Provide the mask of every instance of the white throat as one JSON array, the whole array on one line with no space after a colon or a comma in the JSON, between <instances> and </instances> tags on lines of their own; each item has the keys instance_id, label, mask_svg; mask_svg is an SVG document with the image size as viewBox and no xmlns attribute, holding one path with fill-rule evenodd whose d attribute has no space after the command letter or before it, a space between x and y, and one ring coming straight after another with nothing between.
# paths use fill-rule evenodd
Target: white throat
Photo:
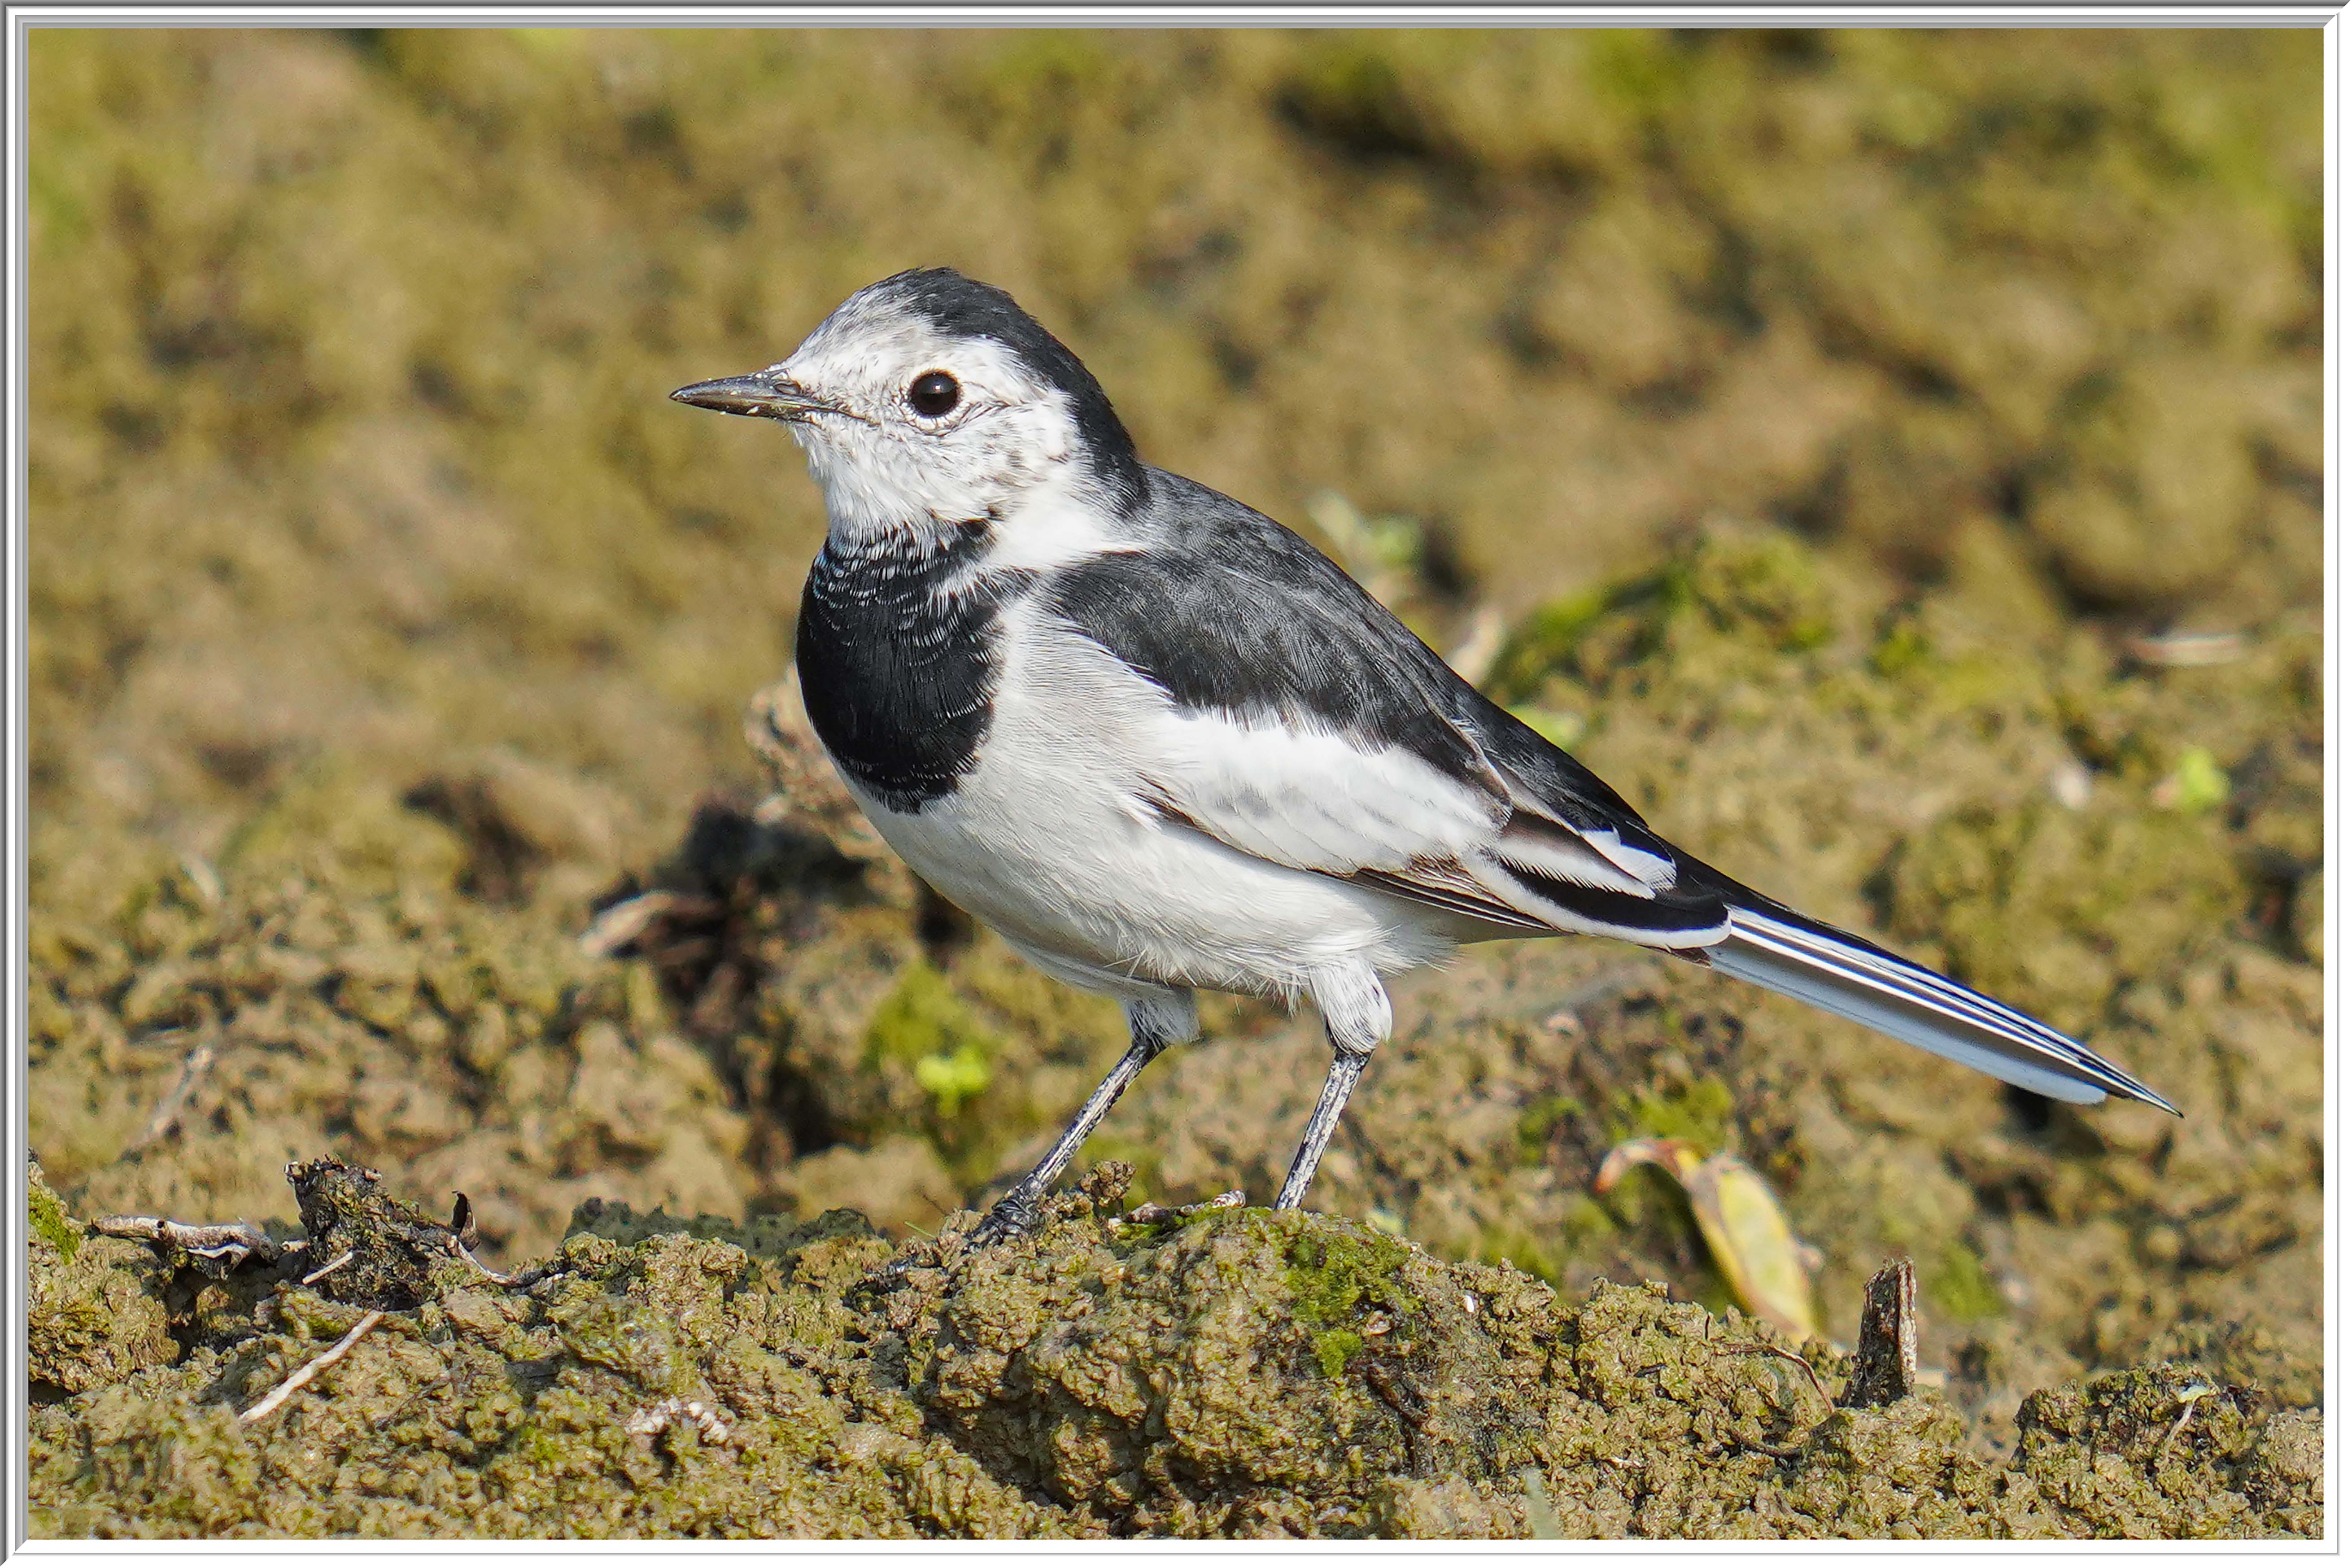
<instances>
[{"instance_id":1,"label":"white throat","mask_svg":"<svg viewBox=\"0 0 2352 1568\"><path fill-rule=\"evenodd\" d=\"M932 484L906 485L897 464L879 468L865 452L850 453L831 433L793 426L793 433L807 455L810 472L824 495L828 517L828 538L836 547L856 551L895 534L946 531L979 519L987 521L993 542L986 559L991 568L1045 570L1110 551L1136 548L1141 542L1120 525L1118 510L1068 441L1026 447L1023 460L974 472L940 474Z\"/></svg>"}]
</instances>

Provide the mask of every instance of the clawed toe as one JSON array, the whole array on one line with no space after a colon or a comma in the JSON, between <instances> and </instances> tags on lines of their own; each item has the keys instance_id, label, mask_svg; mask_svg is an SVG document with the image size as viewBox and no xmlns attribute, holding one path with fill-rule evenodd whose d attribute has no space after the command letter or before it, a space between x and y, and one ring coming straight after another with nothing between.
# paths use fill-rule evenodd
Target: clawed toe
<instances>
[{"instance_id":1,"label":"clawed toe","mask_svg":"<svg viewBox=\"0 0 2352 1568\"><path fill-rule=\"evenodd\" d=\"M971 1248L984 1248L1034 1232L1042 1226L1042 1215L1034 1202L1024 1195L1014 1193L999 1201L967 1236L967 1246Z\"/></svg>"}]
</instances>

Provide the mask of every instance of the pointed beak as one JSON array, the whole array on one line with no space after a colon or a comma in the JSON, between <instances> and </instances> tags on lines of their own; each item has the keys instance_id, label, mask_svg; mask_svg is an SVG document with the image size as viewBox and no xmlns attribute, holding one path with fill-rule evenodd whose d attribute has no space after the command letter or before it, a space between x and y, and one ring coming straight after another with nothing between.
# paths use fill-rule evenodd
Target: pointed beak
<instances>
[{"instance_id":1,"label":"pointed beak","mask_svg":"<svg viewBox=\"0 0 2352 1568\"><path fill-rule=\"evenodd\" d=\"M712 380L682 387L669 395L672 400L731 415L794 420L817 412L842 412L833 405L814 396L778 372L767 371Z\"/></svg>"}]
</instances>

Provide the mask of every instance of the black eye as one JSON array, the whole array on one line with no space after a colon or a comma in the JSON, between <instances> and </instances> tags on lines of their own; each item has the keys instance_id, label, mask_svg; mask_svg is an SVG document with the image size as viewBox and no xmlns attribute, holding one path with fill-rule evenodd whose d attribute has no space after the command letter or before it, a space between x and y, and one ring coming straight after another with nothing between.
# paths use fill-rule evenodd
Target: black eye
<instances>
[{"instance_id":1,"label":"black eye","mask_svg":"<svg viewBox=\"0 0 2352 1568\"><path fill-rule=\"evenodd\" d=\"M916 413L928 417L941 416L957 406L961 389L954 377L943 371L932 371L919 376L910 385L908 392L908 401Z\"/></svg>"}]
</instances>

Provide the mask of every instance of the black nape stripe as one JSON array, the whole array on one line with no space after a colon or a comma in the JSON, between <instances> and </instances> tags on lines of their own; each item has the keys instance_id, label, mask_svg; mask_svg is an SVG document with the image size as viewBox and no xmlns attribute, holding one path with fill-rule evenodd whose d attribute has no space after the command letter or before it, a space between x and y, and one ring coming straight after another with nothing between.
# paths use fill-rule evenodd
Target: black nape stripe
<instances>
[{"instance_id":1,"label":"black nape stripe","mask_svg":"<svg viewBox=\"0 0 2352 1568\"><path fill-rule=\"evenodd\" d=\"M1001 657L996 622L1002 604L1028 583L1028 574L1008 572L977 575L974 570L992 534L986 527L963 527L948 535L898 532L866 548L837 551L830 542L814 563L804 587L795 644L804 700L814 729L844 772L891 810L910 813L949 794L973 766L990 726Z\"/></svg>"}]
</instances>

